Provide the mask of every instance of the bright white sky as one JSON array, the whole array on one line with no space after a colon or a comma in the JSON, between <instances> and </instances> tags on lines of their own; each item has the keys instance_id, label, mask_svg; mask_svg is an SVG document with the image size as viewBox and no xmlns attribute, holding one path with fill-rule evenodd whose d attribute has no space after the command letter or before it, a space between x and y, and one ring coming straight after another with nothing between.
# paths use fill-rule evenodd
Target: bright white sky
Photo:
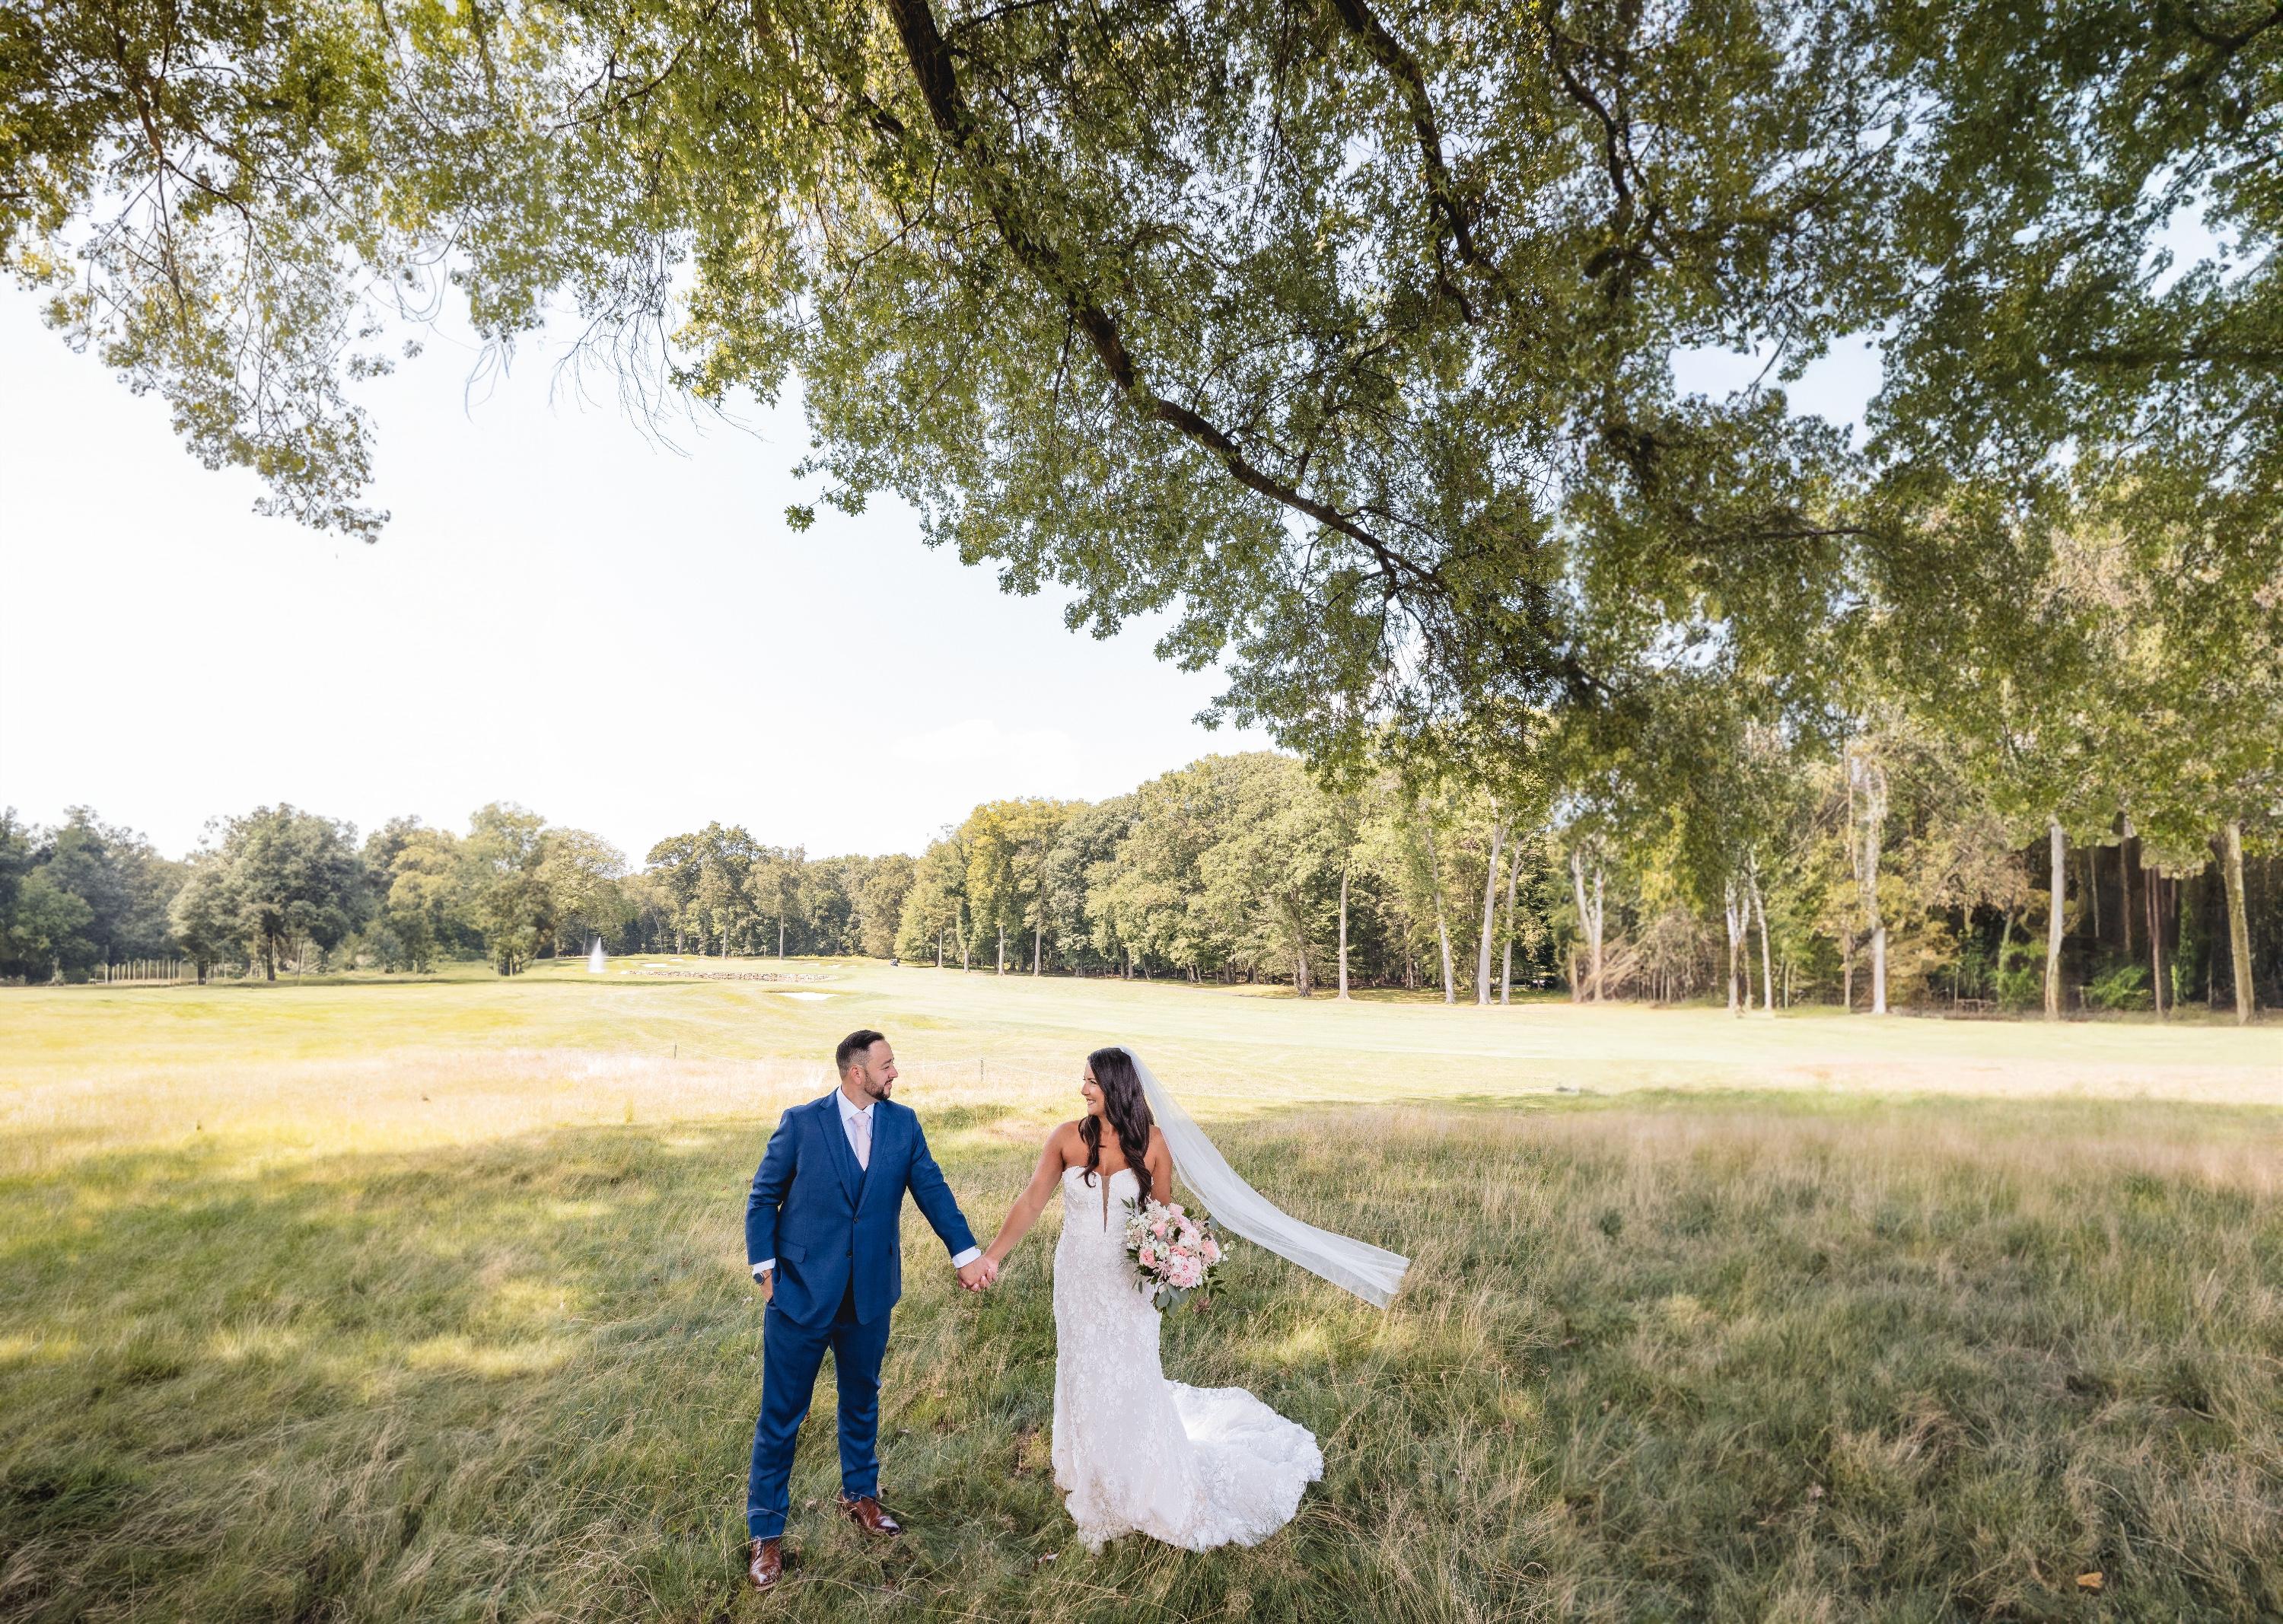
<instances>
[{"instance_id":1,"label":"bright white sky","mask_svg":"<svg viewBox=\"0 0 2283 1624\"><path fill-rule=\"evenodd\" d=\"M637 862L657 839L717 819L815 854L911 850L985 798L1031 794L1099 799L1209 752L1266 746L1268 738L1193 724L1219 683L1160 664L1150 652L1158 628L1136 625L1107 644L1063 629L1060 597L1005 597L993 574L923 547L908 511L880 501L859 520L825 511L805 535L783 525L806 434L797 410L676 435L690 455L652 445L609 399L564 398L549 358L531 355L483 400L463 399L475 352L442 339L367 394L378 427L378 503L393 519L370 547L252 514L259 483L245 472L208 472L184 453L157 397L139 398L41 324L34 301L10 288L0 305L0 802L45 823L75 802L144 831L169 855L194 847L206 818L282 799L369 828L399 812L457 829L480 803L503 798L607 836Z\"/></svg>"},{"instance_id":2,"label":"bright white sky","mask_svg":"<svg viewBox=\"0 0 2283 1624\"><path fill-rule=\"evenodd\" d=\"M480 803L501 798L606 835L637 862L656 839L717 819L814 854L912 850L981 800L1023 794L1100 799L1209 752L1267 746L1265 733L1209 732L1191 721L1219 685L1155 660L1156 626L1136 625L1107 644L1062 629L1059 597L1006 597L992 574L922 547L909 511L884 500L857 520L825 510L805 535L783 525L786 504L814 494L789 473L806 445L797 410L676 431L686 455L652 443L608 396L582 402L538 353L472 400L473 345L432 334L425 355L363 394L379 428L378 504L393 514L377 545L342 540L251 513L259 483L245 472L208 472L185 455L158 398L138 398L41 324L33 299L10 287L0 304L0 802L45 823L76 803L144 832L169 855L193 847L207 818L282 800L370 828L400 812L457 829ZM1820 363L1793 392L1796 407L1855 418L1872 379L1860 351ZM1681 363L1687 386L1722 390L1750 382L1760 368L1744 357L1694 355Z\"/></svg>"}]
</instances>

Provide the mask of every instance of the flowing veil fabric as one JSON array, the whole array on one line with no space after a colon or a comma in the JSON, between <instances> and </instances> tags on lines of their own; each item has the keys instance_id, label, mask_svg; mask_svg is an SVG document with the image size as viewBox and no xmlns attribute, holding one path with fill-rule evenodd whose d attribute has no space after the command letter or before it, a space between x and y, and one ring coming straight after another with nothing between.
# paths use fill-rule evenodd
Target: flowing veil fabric
<instances>
[{"instance_id":1,"label":"flowing veil fabric","mask_svg":"<svg viewBox=\"0 0 2283 1624\"><path fill-rule=\"evenodd\" d=\"M1218 1224L1383 1308L1395 1296L1409 1262L1400 1254L1310 1225L1284 1213L1235 1174L1196 1122L1176 1103L1138 1054L1121 1045L1134 1066L1146 1099L1173 1159L1176 1176L1201 1198Z\"/></svg>"}]
</instances>

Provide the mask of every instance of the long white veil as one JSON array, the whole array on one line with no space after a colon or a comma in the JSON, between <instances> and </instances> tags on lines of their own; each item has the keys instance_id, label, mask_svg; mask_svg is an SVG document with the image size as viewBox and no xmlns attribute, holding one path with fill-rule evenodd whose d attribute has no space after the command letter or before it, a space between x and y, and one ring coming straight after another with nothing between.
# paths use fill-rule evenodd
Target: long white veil
<instances>
[{"instance_id":1,"label":"long white veil","mask_svg":"<svg viewBox=\"0 0 2283 1624\"><path fill-rule=\"evenodd\" d=\"M1235 1173L1198 1125L1174 1100L1132 1048L1119 1045L1134 1067L1149 1106L1172 1154L1177 1178L1201 1198L1215 1222L1379 1307L1385 1308L1399 1290L1409 1260L1397 1253L1310 1225L1284 1213Z\"/></svg>"}]
</instances>

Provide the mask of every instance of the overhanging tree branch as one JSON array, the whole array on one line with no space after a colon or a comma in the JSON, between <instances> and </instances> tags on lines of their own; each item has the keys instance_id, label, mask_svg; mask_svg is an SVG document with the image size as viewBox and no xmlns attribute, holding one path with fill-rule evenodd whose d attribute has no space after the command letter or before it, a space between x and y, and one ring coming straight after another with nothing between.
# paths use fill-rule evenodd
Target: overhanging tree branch
<instances>
[{"instance_id":1,"label":"overhanging tree branch","mask_svg":"<svg viewBox=\"0 0 2283 1624\"><path fill-rule=\"evenodd\" d=\"M1387 576L1439 591L1437 571L1403 554L1349 515L1305 494L1253 463L1228 434L1192 408L1159 395L1144 381L1113 315L1064 270L1064 257L1054 246L1033 233L1022 216L1009 178L998 171L986 135L976 123L961 91L952 56L927 0L885 0L910 66L936 128L959 155L1000 234L1025 269L1061 300L1112 381L1138 410L1215 454L1238 483L1353 541L1371 554Z\"/></svg>"},{"instance_id":2,"label":"overhanging tree branch","mask_svg":"<svg viewBox=\"0 0 2283 1624\"><path fill-rule=\"evenodd\" d=\"M1482 252L1474 237L1468 210L1451 176L1439 129L1423 74L1414 56L1392 35L1362 0L1333 0L1333 8L1340 21L1398 87L1410 116L1426 176L1430 203L1463 262L1486 276L1505 291L1505 280L1498 267Z\"/></svg>"}]
</instances>

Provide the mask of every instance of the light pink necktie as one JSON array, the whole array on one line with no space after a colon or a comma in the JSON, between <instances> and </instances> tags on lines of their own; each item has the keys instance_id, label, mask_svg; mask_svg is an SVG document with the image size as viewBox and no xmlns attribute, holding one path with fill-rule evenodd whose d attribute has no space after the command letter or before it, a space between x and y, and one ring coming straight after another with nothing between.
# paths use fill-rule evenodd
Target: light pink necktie
<instances>
[{"instance_id":1,"label":"light pink necktie","mask_svg":"<svg viewBox=\"0 0 2283 1624\"><path fill-rule=\"evenodd\" d=\"M869 1111L852 1114L854 1153L861 1170L869 1170L870 1125Z\"/></svg>"}]
</instances>

